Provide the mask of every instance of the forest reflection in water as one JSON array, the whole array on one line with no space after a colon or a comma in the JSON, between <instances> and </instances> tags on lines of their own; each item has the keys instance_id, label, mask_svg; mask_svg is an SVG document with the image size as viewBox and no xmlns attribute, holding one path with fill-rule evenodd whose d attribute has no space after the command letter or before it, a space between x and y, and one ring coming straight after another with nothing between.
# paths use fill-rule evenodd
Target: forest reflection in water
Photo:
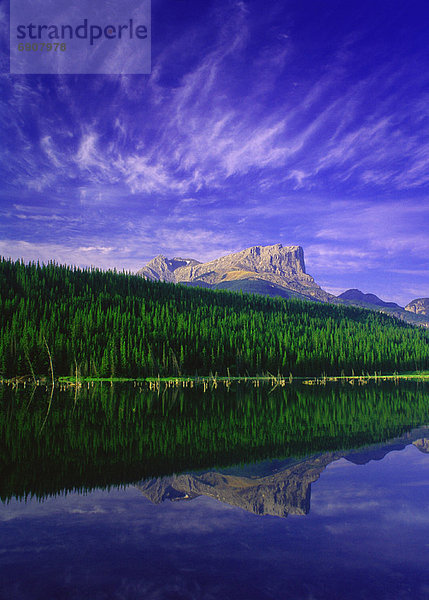
<instances>
[{"instance_id":1,"label":"forest reflection in water","mask_svg":"<svg viewBox=\"0 0 429 600\"><path fill-rule=\"evenodd\" d=\"M148 497L187 497L204 492L203 487L216 489L215 474L207 475L203 482L201 471L217 471L227 497L232 489L247 488L246 499L235 498L232 503L241 502L255 512L268 513L308 512L310 484L330 462L351 454L350 449L386 443L403 445L426 437L425 431L409 433L412 429L429 424L428 384L402 382L398 384L371 384L361 387L337 384L310 388L298 383L280 388L240 384L214 389L164 387L157 391L131 384L99 385L81 389L79 393L55 390L52 400L41 390L14 390L5 386L0 387L0 430L2 449L0 495L3 501L34 495L40 498L65 491L84 490L138 483ZM267 485L278 491L282 476L289 486L289 496L296 498L271 508L251 496L251 491ZM270 460L269 472L261 473L262 466L246 472L245 464ZM182 480L176 474L199 471L198 480L182 475ZM229 472L224 470L233 465L242 465ZM267 478L274 477L278 486L268 482Z\"/></svg>"}]
</instances>

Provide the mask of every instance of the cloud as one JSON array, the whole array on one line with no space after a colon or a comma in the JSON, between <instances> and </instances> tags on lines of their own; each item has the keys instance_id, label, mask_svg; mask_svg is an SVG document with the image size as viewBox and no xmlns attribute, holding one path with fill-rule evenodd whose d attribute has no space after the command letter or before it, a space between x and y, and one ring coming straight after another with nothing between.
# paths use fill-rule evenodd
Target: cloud
<instances>
[{"instance_id":1,"label":"cloud","mask_svg":"<svg viewBox=\"0 0 429 600\"><path fill-rule=\"evenodd\" d=\"M170 257L180 255L204 261L210 260L242 249L239 237L226 231L213 232L212 230L198 226L191 230L184 226L174 226L166 219L164 226L160 226L156 215L132 223L133 230L139 233L131 239L129 235L120 231L110 236L111 245L105 245L105 235L97 236L94 231L90 235L84 232L79 236L75 236L66 243L4 239L0 240L0 255L15 260L22 258L25 262L36 260L43 262L54 260L61 264L73 264L84 267L94 265L104 269L115 268L136 271L158 254L164 254ZM79 240L90 244L79 244Z\"/></svg>"},{"instance_id":2,"label":"cloud","mask_svg":"<svg viewBox=\"0 0 429 600\"><path fill-rule=\"evenodd\" d=\"M91 246L87 247L80 247L76 250L79 252L92 252L96 251L104 253L108 253L113 251L115 249L112 247L102 247Z\"/></svg>"},{"instance_id":3,"label":"cloud","mask_svg":"<svg viewBox=\"0 0 429 600\"><path fill-rule=\"evenodd\" d=\"M76 247L55 243L30 242L19 240L0 240L0 255L6 258L10 258L14 260L22 259L26 262L34 261L47 262L53 260L61 264L73 264L83 266L97 265L102 268L114 268L117 264L117 257L122 257L121 248L97 246L81 247ZM128 259L124 257L123 262L123 268L128 268ZM116 257L111 256L116 251Z\"/></svg>"},{"instance_id":4,"label":"cloud","mask_svg":"<svg viewBox=\"0 0 429 600\"><path fill-rule=\"evenodd\" d=\"M379 262L375 253L357 248L349 248L336 244L312 244L306 247L306 260L312 267L317 269L328 268L332 271L341 272L360 271L364 271L370 268L374 268Z\"/></svg>"},{"instance_id":5,"label":"cloud","mask_svg":"<svg viewBox=\"0 0 429 600\"><path fill-rule=\"evenodd\" d=\"M14 184L38 191L50 190L60 182L71 186L95 183L126 186L131 193L188 195L205 188L218 191L233 185L232 177L249 176L252 187L268 192L281 182L284 190L329 189L329 182L350 187L403 189L421 187L427 182L426 166L429 155L429 145L424 142L427 106L423 94L404 95L410 71L405 61L399 65L392 60L363 64L364 77L347 79L346 74L353 65L363 38L359 31L349 32L336 40L335 50L329 58L329 66L310 79L303 72L296 82L289 75L300 48L298 39L278 27L280 6L274 5L258 19L255 13L242 3L221 3L213 8L209 22L184 29L156 54L151 77L138 79L140 85L132 86L133 78L123 77L85 80L86 101L82 102L81 91L72 78L60 77L51 83L49 96L42 85L32 85L30 80L7 80L8 99L3 104L3 113L12 103L16 110L7 127L14 134L8 140L3 169L7 172L15 171ZM256 45L253 38L258 28L276 31L264 44ZM39 111L32 129L29 124L34 117L31 107L45 103L46 111ZM416 72L415 87L424 82L425 74ZM183 68L172 69L178 58L184 58ZM191 44L195 50L191 61L188 50ZM21 164L17 172L16 159L18 155Z\"/></svg>"},{"instance_id":6,"label":"cloud","mask_svg":"<svg viewBox=\"0 0 429 600\"><path fill-rule=\"evenodd\" d=\"M383 249L391 253L406 251L420 253L429 249L429 241L423 230L425 222L429 219L429 205L418 200L408 200L400 202L393 200L375 203L368 201L333 202L326 216L326 221L330 225L320 227L316 234L316 238L352 242L360 241L361 246L371 249Z\"/></svg>"}]
</instances>

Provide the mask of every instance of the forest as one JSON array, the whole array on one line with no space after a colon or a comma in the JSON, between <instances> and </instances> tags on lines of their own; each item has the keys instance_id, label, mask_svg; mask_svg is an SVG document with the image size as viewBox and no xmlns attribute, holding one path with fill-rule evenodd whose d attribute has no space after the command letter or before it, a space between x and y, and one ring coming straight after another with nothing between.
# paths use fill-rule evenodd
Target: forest
<instances>
[{"instance_id":1,"label":"forest","mask_svg":"<svg viewBox=\"0 0 429 600\"><path fill-rule=\"evenodd\" d=\"M429 369L429 331L412 326L381 313L359 308L268 297L149 281L130 273L62 266L52 262L45 265L0 259L0 377L49 375L51 357L54 376L65 375L108 377L194 376L199 375L239 376L273 374L308 376L401 372Z\"/></svg>"}]
</instances>

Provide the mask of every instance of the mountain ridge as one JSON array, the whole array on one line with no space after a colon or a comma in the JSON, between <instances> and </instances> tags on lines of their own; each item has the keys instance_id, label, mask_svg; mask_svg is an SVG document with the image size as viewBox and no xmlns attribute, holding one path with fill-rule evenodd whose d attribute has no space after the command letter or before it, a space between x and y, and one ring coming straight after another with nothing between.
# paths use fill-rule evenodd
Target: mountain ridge
<instances>
[{"instance_id":1,"label":"mountain ridge","mask_svg":"<svg viewBox=\"0 0 429 600\"><path fill-rule=\"evenodd\" d=\"M378 311L390 315L414 325L419 326L423 326L429 328L429 319L423 311L413 310L406 307L404 308L393 302L386 302L382 300L374 294L366 294L357 289L350 289L336 297L345 304ZM419 301L413 301L407 306L410 307L413 303Z\"/></svg>"}]
</instances>

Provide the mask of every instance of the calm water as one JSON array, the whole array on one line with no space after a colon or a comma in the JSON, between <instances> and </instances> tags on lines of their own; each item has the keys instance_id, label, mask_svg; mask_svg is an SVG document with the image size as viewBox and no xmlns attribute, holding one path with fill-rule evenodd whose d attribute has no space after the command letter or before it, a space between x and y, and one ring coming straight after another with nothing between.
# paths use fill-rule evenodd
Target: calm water
<instances>
[{"instance_id":1,"label":"calm water","mask_svg":"<svg viewBox=\"0 0 429 600\"><path fill-rule=\"evenodd\" d=\"M94 387L79 393L56 391L51 402L44 391L0 389L1 469L0 494L0 598L9 599L269 599L429 599L429 386L405 383L398 386L390 385L308 387L300 384L275 389L242 385L212 389L163 389L154 392L130 385Z\"/></svg>"}]
</instances>

